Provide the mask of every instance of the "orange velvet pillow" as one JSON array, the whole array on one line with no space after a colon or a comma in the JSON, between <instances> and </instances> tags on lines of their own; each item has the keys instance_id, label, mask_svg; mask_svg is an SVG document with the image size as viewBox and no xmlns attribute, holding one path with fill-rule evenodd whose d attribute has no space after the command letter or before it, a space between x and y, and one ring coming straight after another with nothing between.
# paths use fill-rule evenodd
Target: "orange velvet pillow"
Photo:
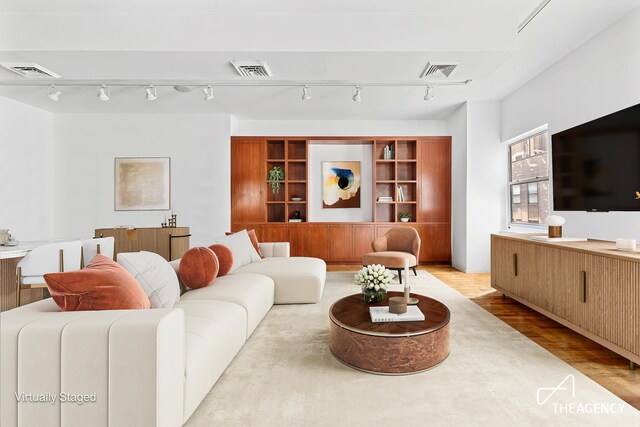
<instances>
[{"instance_id":1,"label":"orange velvet pillow","mask_svg":"<svg viewBox=\"0 0 640 427\"><path fill-rule=\"evenodd\" d=\"M264 258L264 257L261 252L258 241L257 236L254 229L250 229L252 230L247 230L247 234L248 234L252 244L256 251L260 257L260 258ZM225 235L228 235L235 234L235 232L225 232Z\"/></svg>"},{"instance_id":2,"label":"orange velvet pillow","mask_svg":"<svg viewBox=\"0 0 640 427\"><path fill-rule=\"evenodd\" d=\"M216 254L208 248L202 247L197 247L189 250L182 257L179 266L179 272L180 278L185 286L191 289L202 288L211 285L217 276L219 269L219 263Z\"/></svg>"},{"instance_id":3,"label":"orange velvet pillow","mask_svg":"<svg viewBox=\"0 0 640 427\"><path fill-rule=\"evenodd\" d=\"M219 266L218 277L226 275L230 270L233 264L233 254L231 250L227 246L220 244L215 244L208 247L216 254L219 262Z\"/></svg>"},{"instance_id":4,"label":"orange velvet pillow","mask_svg":"<svg viewBox=\"0 0 640 427\"><path fill-rule=\"evenodd\" d=\"M139 283L128 271L108 257L98 254L93 259L84 269L75 271L45 274L44 277L49 291L56 304L64 311L109 310L132 309L150 309L150 301Z\"/></svg>"}]
</instances>

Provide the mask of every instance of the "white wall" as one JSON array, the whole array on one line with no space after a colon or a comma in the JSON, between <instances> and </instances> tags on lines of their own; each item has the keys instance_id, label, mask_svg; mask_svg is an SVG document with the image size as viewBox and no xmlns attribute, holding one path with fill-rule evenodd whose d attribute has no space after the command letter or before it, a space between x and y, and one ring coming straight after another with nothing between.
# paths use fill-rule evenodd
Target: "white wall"
<instances>
[{"instance_id":1,"label":"white wall","mask_svg":"<svg viewBox=\"0 0 640 427\"><path fill-rule=\"evenodd\" d=\"M298 136L411 136L436 135L445 135L445 121L441 120L236 120L232 135L245 136L264 136L275 135Z\"/></svg>"},{"instance_id":2,"label":"white wall","mask_svg":"<svg viewBox=\"0 0 640 427\"><path fill-rule=\"evenodd\" d=\"M309 159L308 164L308 193L309 221L320 222L368 222L373 221L373 174L372 170L373 158L373 148L372 144L344 145L330 144L332 145L310 144L308 152ZM360 161L361 173L361 187L360 191L361 201L361 208L335 209L327 209L322 207L322 176L321 165L323 161Z\"/></svg>"},{"instance_id":3,"label":"white wall","mask_svg":"<svg viewBox=\"0 0 640 427\"><path fill-rule=\"evenodd\" d=\"M71 238L92 236L95 228L129 225L140 227L159 226L168 212L163 211L114 212L114 157L171 157L172 203L179 225L191 227L191 246L210 245L213 237L223 234L230 226L230 117L226 115L64 115L55 115L55 172L54 176L55 212L55 238Z\"/></svg>"},{"instance_id":4,"label":"white wall","mask_svg":"<svg viewBox=\"0 0 640 427\"><path fill-rule=\"evenodd\" d=\"M541 74L503 100L503 140L507 140L546 123L551 134L581 124L640 102L640 24L640 7L613 24ZM595 238L611 240L619 237L640 238L640 213L601 213L561 212L567 220L564 230L565 235Z\"/></svg>"},{"instance_id":5,"label":"white wall","mask_svg":"<svg viewBox=\"0 0 640 427\"><path fill-rule=\"evenodd\" d=\"M452 216L451 220L452 236L452 265L459 270L465 271L467 263L467 153L467 103L466 102L450 115L446 123L447 133L451 135L452 139Z\"/></svg>"},{"instance_id":6,"label":"white wall","mask_svg":"<svg viewBox=\"0 0 640 427\"><path fill-rule=\"evenodd\" d=\"M469 273L490 272L490 234L499 233L504 223L504 214L506 171L505 149L501 139L501 101L470 101L467 106L467 188L466 221L467 225L466 238L466 264L463 271Z\"/></svg>"},{"instance_id":7,"label":"white wall","mask_svg":"<svg viewBox=\"0 0 640 427\"><path fill-rule=\"evenodd\" d=\"M2 164L2 182L0 186L0 228L9 230L18 240L27 241L52 239L53 235L53 130L54 121L53 114L4 97L0 97L0 160Z\"/></svg>"}]
</instances>

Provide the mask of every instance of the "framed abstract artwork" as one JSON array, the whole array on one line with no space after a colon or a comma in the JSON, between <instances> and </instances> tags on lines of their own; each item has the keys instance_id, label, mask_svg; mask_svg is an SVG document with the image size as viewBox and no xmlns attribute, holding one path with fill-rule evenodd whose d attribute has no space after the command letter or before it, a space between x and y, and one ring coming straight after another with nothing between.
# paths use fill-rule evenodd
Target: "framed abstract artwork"
<instances>
[{"instance_id":1,"label":"framed abstract artwork","mask_svg":"<svg viewBox=\"0 0 640 427\"><path fill-rule=\"evenodd\" d=\"M123 157L115 159L115 211L171 210L171 161L169 157Z\"/></svg>"},{"instance_id":2,"label":"framed abstract artwork","mask_svg":"<svg viewBox=\"0 0 640 427\"><path fill-rule=\"evenodd\" d=\"M322 198L322 204L323 208L360 208L361 201L360 186L361 188L360 161L328 161L322 163L322 183L323 187Z\"/></svg>"}]
</instances>

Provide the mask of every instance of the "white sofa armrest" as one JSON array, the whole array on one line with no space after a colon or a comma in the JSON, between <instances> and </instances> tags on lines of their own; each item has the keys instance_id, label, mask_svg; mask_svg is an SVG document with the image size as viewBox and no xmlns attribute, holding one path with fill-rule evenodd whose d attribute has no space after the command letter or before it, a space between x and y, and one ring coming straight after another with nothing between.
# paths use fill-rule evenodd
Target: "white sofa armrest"
<instances>
[{"instance_id":1,"label":"white sofa armrest","mask_svg":"<svg viewBox=\"0 0 640 427\"><path fill-rule=\"evenodd\" d=\"M279 257L290 257L290 246L289 242L265 242L263 243L259 243L260 250L264 258Z\"/></svg>"},{"instance_id":2,"label":"white sofa armrest","mask_svg":"<svg viewBox=\"0 0 640 427\"><path fill-rule=\"evenodd\" d=\"M127 310L72 312L60 312L50 298L24 307L2 313L0 329L0 398L3 402L0 423L5 426L32 425L70 426L75 425L105 426L110 425L162 426L180 426L183 421L183 398L185 368L184 327L184 312L180 309ZM22 393L50 396L55 399L52 404L33 403L16 400ZM71 396L87 395L89 400L82 404L70 402Z\"/></svg>"}]
</instances>

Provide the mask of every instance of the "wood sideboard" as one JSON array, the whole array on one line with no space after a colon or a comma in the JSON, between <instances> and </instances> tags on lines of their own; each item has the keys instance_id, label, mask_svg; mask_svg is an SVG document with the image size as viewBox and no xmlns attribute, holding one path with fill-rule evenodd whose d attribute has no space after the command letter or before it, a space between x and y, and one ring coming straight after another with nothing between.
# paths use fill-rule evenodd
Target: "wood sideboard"
<instances>
[{"instance_id":1,"label":"wood sideboard","mask_svg":"<svg viewBox=\"0 0 640 427\"><path fill-rule=\"evenodd\" d=\"M190 231L189 227L173 227L169 228L157 227L152 227L148 228L103 228L95 230L95 237L115 237L114 260L119 252L128 252L147 251L157 253L167 260L170 261L181 258L184 253L190 248Z\"/></svg>"},{"instance_id":2,"label":"wood sideboard","mask_svg":"<svg viewBox=\"0 0 640 427\"><path fill-rule=\"evenodd\" d=\"M543 242L532 240L530 235L499 234L491 236L491 284L493 288L608 348L636 364L640 364L640 253L616 251L614 242L591 240L585 242Z\"/></svg>"}]
</instances>

